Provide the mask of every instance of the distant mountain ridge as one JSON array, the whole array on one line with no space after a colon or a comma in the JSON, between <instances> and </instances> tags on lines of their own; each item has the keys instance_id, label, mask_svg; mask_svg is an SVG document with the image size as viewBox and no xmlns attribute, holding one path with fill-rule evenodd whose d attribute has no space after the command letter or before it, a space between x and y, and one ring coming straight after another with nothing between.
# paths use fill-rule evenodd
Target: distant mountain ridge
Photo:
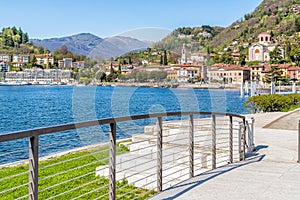
<instances>
[{"instance_id":1,"label":"distant mountain ridge","mask_svg":"<svg viewBox=\"0 0 300 200\"><path fill-rule=\"evenodd\" d=\"M41 46L48 49L52 52L61 46L66 45L68 49L73 53L80 55L85 55L91 57L103 58L107 59L107 58L119 56L131 51L135 50L144 49L150 46L151 44L150 42L146 42L138 40L133 38L121 36L117 36L106 38L104 39L89 33L82 33L66 37L45 39L39 40L41 39L31 39L35 46Z\"/></svg>"}]
</instances>

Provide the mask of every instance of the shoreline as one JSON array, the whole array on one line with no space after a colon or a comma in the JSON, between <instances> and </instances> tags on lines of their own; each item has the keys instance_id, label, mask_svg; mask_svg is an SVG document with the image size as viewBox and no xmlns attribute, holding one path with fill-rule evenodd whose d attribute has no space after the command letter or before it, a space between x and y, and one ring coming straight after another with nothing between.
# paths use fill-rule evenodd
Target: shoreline
<instances>
[{"instance_id":1,"label":"shoreline","mask_svg":"<svg viewBox=\"0 0 300 200\"><path fill-rule=\"evenodd\" d=\"M86 85L82 84L74 84L76 83L70 84L13 84L1 85L0 83L0 87L8 87L33 86L53 87L52 86L58 87L56 86L63 87L90 87L94 86L103 87L135 87L156 88L164 88L177 89L175 88L182 89L214 89L235 90L240 90L242 85L238 84L221 84L213 83L209 84L189 83L171 83L167 82L163 83L152 83L144 82L146 83L138 82L127 83L121 82L104 82L102 83L94 83ZM280 92L287 92L292 91L292 86L282 86L280 87L276 87L276 91L280 94ZM269 87L261 87L263 88L258 89L267 93L271 90ZM300 90L300 86L296 86L296 90ZM251 86L249 86L248 89L251 90Z\"/></svg>"}]
</instances>

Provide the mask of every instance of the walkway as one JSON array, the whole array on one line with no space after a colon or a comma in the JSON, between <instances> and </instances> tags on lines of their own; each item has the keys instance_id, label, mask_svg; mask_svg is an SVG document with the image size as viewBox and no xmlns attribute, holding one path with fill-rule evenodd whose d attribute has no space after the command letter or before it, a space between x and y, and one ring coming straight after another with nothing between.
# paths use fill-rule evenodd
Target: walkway
<instances>
[{"instance_id":1,"label":"walkway","mask_svg":"<svg viewBox=\"0 0 300 200\"><path fill-rule=\"evenodd\" d=\"M255 114L255 138L256 152L249 156L246 161L225 166L212 171L207 172L181 183L152 198L153 199L164 199L169 200L173 199L186 200L184 199L195 200L201 199L210 200L220 199L241 200L270 199L275 200L290 199L300 199L300 164L297 163L297 128L296 124L300 118L300 109L286 115L286 113L273 113ZM250 114L248 117L254 116ZM276 119L276 123L271 123L275 121Z\"/></svg>"}]
</instances>

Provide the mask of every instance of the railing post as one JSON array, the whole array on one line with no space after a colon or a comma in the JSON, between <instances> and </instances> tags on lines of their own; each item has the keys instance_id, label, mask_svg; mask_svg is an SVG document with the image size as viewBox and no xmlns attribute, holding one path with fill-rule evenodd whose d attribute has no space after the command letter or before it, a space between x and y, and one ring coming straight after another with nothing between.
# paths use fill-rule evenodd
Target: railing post
<instances>
[{"instance_id":1,"label":"railing post","mask_svg":"<svg viewBox=\"0 0 300 200\"><path fill-rule=\"evenodd\" d=\"M212 169L216 169L216 116L214 115L212 115Z\"/></svg>"},{"instance_id":2,"label":"railing post","mask_svg":"<svg viewBox=\"0 0 300 200\"><path fill-rule=\"evenodd\" d=\"M244 117L243 122L243 136L242 134L243 142L243 160L245 160L246 156L246 120Z\"/></svg>"},{"instance_id":3,"label":"railing post","mask_svg":"<svg viewBox=\"0 0 300 200\"><path fill-rule=\"evenodd\" d=\"M162 134L163 136L162 129L162 117L158 117L158 125L157 142L157 192L161 192L162 190L162 143Z\"/></svg>"},{"instance_id":4,"label":"railing post","mask_svg":"<svg viewBox=\"0 0 300 200\"><path fill-rule=\"evenodd\" d=\"M243 157L242 154L242 122L239 123L238 139L238 145L239 159L241 161Z\"/></svg>"},{"instance_id":5,"label":"railing post","mask_svg":"<svg viewBox=\"0 0 300 200\"><path fill-rule=\"evenodd\" d=\"M251 143L254 148L254 131L255 133L254 128L254 124L255 120L253 116L251 119L251 134L252 132L251 137L252 135L251 139Z\"/></svg>"},{"instance_id":6,"label":"railing post","mask_svg":"<svg viewBox=\"0 0 300 200\"><path fill-rule=\"evenodd\" d=\"M248 148L247 152L253 152L254 148L254 122L255 120L252 116L251 121L251 129L248 123Z\"/></svg>"},{"instance_id":7,"label":"railing post","mask_svg":"<svg viewBox=\"0 0 300 200\"><path fill-rule=\"evenodd\" d=\"M300 119L298 122L298 161L296 162L300 163Z\"/></svg>"},{"instance_id":8,"label":"railing post","mask_svg":"<svg viewBox=\"0 0 300 200\"><path fill-rule=\"evenodd\" d=\"M191 179L194 175L194 120L193 115L190 115L189 126L189 175Z\"/></svg>"},{"instance_id":9,"label":"railing post","mask_svg":"<svg viewBox=\"0 0 300 200\"><path fill-rule=\"evenodd\" d=\"M38 198L38 136L33 136L29 138L29 199L32 200L37 200Z\"/></svg>"},{"instance_id":10,"label":"railing post","mask_svg":"<svg viewBox=\"0 0 300 200\"><path fill-rule=\"evenodd\" d=\"M115 200L116 198L116 123L110 123L110 142L109 161L109 200Z\"/></svg>"},{"instance_id":11,"label":"railing post","mask_svg":"<svg viewBox=\"0 0 300 200\"><path fill-rule=\"evenodd\" d=\"M229 154L230 152L229 158L229 162L232 163L233 163L233 117L231 116L229 116Z\"/></svg>"}]
</instances>

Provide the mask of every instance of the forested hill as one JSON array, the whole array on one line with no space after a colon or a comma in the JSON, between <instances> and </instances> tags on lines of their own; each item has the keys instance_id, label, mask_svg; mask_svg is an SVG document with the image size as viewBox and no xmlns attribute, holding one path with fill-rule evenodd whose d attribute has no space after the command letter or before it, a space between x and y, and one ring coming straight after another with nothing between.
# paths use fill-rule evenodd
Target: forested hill
<instances>
[{"instance_id":1,"label":"forested hill","mask_svg":"<svg viewBox=\"0 0 300 200\"><path fill-rule=\"evenodd\" d=\"M24 32L21 28L17 29L16 27L6 27L8 28L3 28L1 32L0 33L0 54L23 54L40 53L44 53L45 49L42 47L37 47L32 44L29 40L29 38L28 33Z\"/></svg>"},{"instance_id":2,"label":"forested hill","mask_svg":"<svg viewBox=\"0 0 300 200\"><path fill-rule=\"evenodd\" d=\"M199 51L206 46L206 44L210 41L224 29L225 28L219 27L213 27L206 25L204 25L200 27L186 27L178 28L173 31L170 34L160 41L155 43L154 46L156 48L164 49L178 53L180 53L181 50L184 43L189 44L192 51Z\"/></svg>"},{"instance_id":3,"label":"forested hill","mask_svg":"<svg viewBox=\"0 0 300 200\"><path fill-rule=\"evenodd\" d=\"M209 46L217 50L221 50L229 44L234 40L237 39L243 42L253 42L257 41L257 36L261 33L268 31L272 33L274 39L280 41L281 37L284 35L288 37L292 37L296 35L300 30L300 0L264 0L252 13L246 14L239 20L235 22L221 32L209 42Z\"/></svg>"},{"instance_id":4,"label":"forested hill","mask_svg":"<svg viewBox=\"0 0 300 200\"><path fill-rule=\"evenodd\" d=\"M180 52L183 44L184 43L188 44L192 52L199 51L213 51L218 52L223 51L223 49L231 44L234 40L251 43L257 41L257 37L260 33L269 32L273 35L274 40L280 42L289 40L292 44L298 41L290 41L294 38L298 38L297 34L300 32L300 0L263 0L261 4L251 13L246 14L226 28L205 26L199 27L188 27L178 28L162 40L154 44L154 47L166 49L171 51ZM287 39L281 37L289 37Z\"/></svg>"}]
</instances>

